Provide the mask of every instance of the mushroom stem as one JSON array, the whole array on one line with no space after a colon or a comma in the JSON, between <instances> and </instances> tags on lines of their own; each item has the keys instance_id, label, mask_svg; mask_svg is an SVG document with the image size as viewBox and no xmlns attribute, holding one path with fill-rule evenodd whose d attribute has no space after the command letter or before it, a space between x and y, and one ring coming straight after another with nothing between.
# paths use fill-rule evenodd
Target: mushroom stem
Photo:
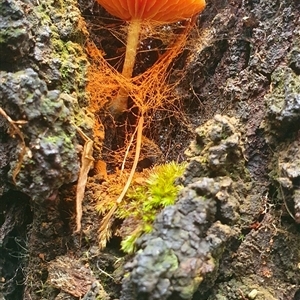
<instances>
[{"instance_id":1,"label":"mushroom stem","mask_svg":"<svg viewBox=\"0 0 300 300\"><path fill-rule=\"evenodd\" d=\"M138 44L139 42L139 38L141 27L141 19L132 19L129 23L127 38L127 41L125 57L122 74L125 78L130 79L132 76L133 71L136 57ZM127 110L128 91L122 87L119 91L117 96L110 102L109 109L114 116L118 115Z\"/></svg>"}]
</instances>

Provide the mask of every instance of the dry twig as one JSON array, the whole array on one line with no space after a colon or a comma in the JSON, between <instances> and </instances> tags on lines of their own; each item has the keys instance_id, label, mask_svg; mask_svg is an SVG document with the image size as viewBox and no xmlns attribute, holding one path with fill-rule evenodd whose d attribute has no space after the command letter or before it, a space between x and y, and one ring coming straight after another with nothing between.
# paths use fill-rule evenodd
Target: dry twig
<instances>
[{"instance_id":1,"label":"dry twig","mask_svg":"<svg viewBox=\"0 0 300 300\"><path fill-rule=\"evenodd\" d=\"M23 125L27 123L28 122L24 120L20 120L16 121L12 120L2 108L0 108L0 113L9 123L12 127L13 128L13 132L10 132L11 136L13 136L16 134L18 135L21 140L22 146L22 148L19 156L19 160L16 167L12 173L13 182L16 183L16 177L20 171L22 164L23 158L26 152L26 146L24 136L19 127L17 126L19 125Z\"/></svg>"},{"instance_id":2,"label":"dry twig","mask_svg":"<svg viewBox=\"0 0 300 300\"><path fill-rule=\"evenodd\" d=\"M142 139L142 135L144 123L144 118L143 113L140 118L137 126L136 135L137 135L136 140L136 145L134 161L129 175L125 185L121 193L118 198L115 202L114 205L101 221L101 224L99 230L99 243L102 249L106 246L108 231L109 233L109 222L111 218L114 214L119 205L122 201L126 194L129 188L136 170L140 155Z\"/></svg>"},{"instance_id":3,"label":"dry twig","mask_svg":"<svg viewBox=\"0 0 300 300\"><path fill-rule=\"evenodd\" d=\"M93 165L94 159L92 155L93 155L93 141L87 136L83 133L81 129L77 127L78 132L85 141L85 142L81 158L81 166L77 185L76 194L76 228L75 233L79 232L81 230L82 208L82 204L84 196L85 189L89 172Z\"/></svg>"}]
</instances>

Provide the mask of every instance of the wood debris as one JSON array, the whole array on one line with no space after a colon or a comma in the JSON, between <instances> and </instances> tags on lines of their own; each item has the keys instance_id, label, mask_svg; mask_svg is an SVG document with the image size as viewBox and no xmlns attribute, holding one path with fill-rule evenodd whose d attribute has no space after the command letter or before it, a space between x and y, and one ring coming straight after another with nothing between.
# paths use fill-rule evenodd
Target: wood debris
<instances>
[{"instance_id":1,"label":"wood debris","mask_svg":"<svg viewBox=\"0 0 300 300\"><path fill-rule=\"evenodd\" d=\"M83 133L81 129L77 127L78 132L85 141L85 142L81 158L81 166L77 185L76 194L76 228L75 233L80 232L81 228L82 210L82 204L84 196L85 189L89 172L93 166L94 161L93 154L93 141Z\"/></svg>"}]
</instances>

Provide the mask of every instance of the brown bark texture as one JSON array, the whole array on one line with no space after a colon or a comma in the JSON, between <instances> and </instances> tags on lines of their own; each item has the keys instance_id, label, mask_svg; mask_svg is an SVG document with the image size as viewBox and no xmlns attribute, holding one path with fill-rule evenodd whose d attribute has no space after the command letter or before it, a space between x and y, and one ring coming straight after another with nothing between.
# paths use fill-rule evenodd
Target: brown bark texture
<instances>
[{"instance_id":1,"label":"brown bark texture","mask_svg":"<svg viewBox=\"0 0 300 300\"><path fill-rule=\"evenodd\" d=\"M300 300L300 54L300 0L207 0L207 7L199 17L182 54L177 57L168 80L175 83L178 109L169 114L167 109L154 112L150 125L144 129L144 136L158 149L159 155L144 154L139 166L146 169L149 165L174 160L187 162L186 170L178 182L182 187L175 204L165 208L157 215L151 232L143 235L137 240L137 253L126 256L120 249L120 237L115 229L112 239L103 251L98 248L98 231L101 221L92 192L87 184L83 201L81 232L75 234L76 188L84 142L77 127L93 140L93 116L86 111L91 97L86 91L90 60L86 45L91 40L106 53L108 61L125 47L110 30L114 24L123 25L92 0L0 0L0 300L112 299L129 300L233 300L240 299L271 300ZM115 164L110 165L108 151L121 140L125 130L120 125L117 133L113 128L111 119L101 112L96 116L102 122L105 133L104 147L93 152L96 160L101 156L108 166L108 172L115 168ZM156 60L162 41L153 35L140 43L135 72L142 72ZM100 185L104 180L95 179L91 170L87 182ZM119 229L121 221L115 220L114 226ZM148 47L159 50L147 53Z\"/></svg>"}]
</instances>

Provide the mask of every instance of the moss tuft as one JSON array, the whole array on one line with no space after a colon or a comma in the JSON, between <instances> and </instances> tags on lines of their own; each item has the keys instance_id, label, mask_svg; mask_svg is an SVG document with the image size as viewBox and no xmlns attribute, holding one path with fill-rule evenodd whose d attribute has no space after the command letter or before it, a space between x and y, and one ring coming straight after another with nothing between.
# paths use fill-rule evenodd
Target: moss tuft
<instances>
[{"instance_id":1,"label":"moss tuft","mask_svg":"<svg viewBox=\"0 0 300 300\"><path fill-rule=\"evenodd\" d=\"M180 164L173 162L166 164L157 166L152 169L145 180L138 184L136 183L131 187L126 196L126 202L118 209L117 216L123 219L131 219L131 223L135 224L135 228L126 235L121 244L123 252L132 253L135 251L135 243L138 237L143 233L148 233L152 231L152 224L158 212L165 207L174 204L177 195L182 186L176 185L175 180L184 173L185 164Z\"/></svg>"}]
</instances>

